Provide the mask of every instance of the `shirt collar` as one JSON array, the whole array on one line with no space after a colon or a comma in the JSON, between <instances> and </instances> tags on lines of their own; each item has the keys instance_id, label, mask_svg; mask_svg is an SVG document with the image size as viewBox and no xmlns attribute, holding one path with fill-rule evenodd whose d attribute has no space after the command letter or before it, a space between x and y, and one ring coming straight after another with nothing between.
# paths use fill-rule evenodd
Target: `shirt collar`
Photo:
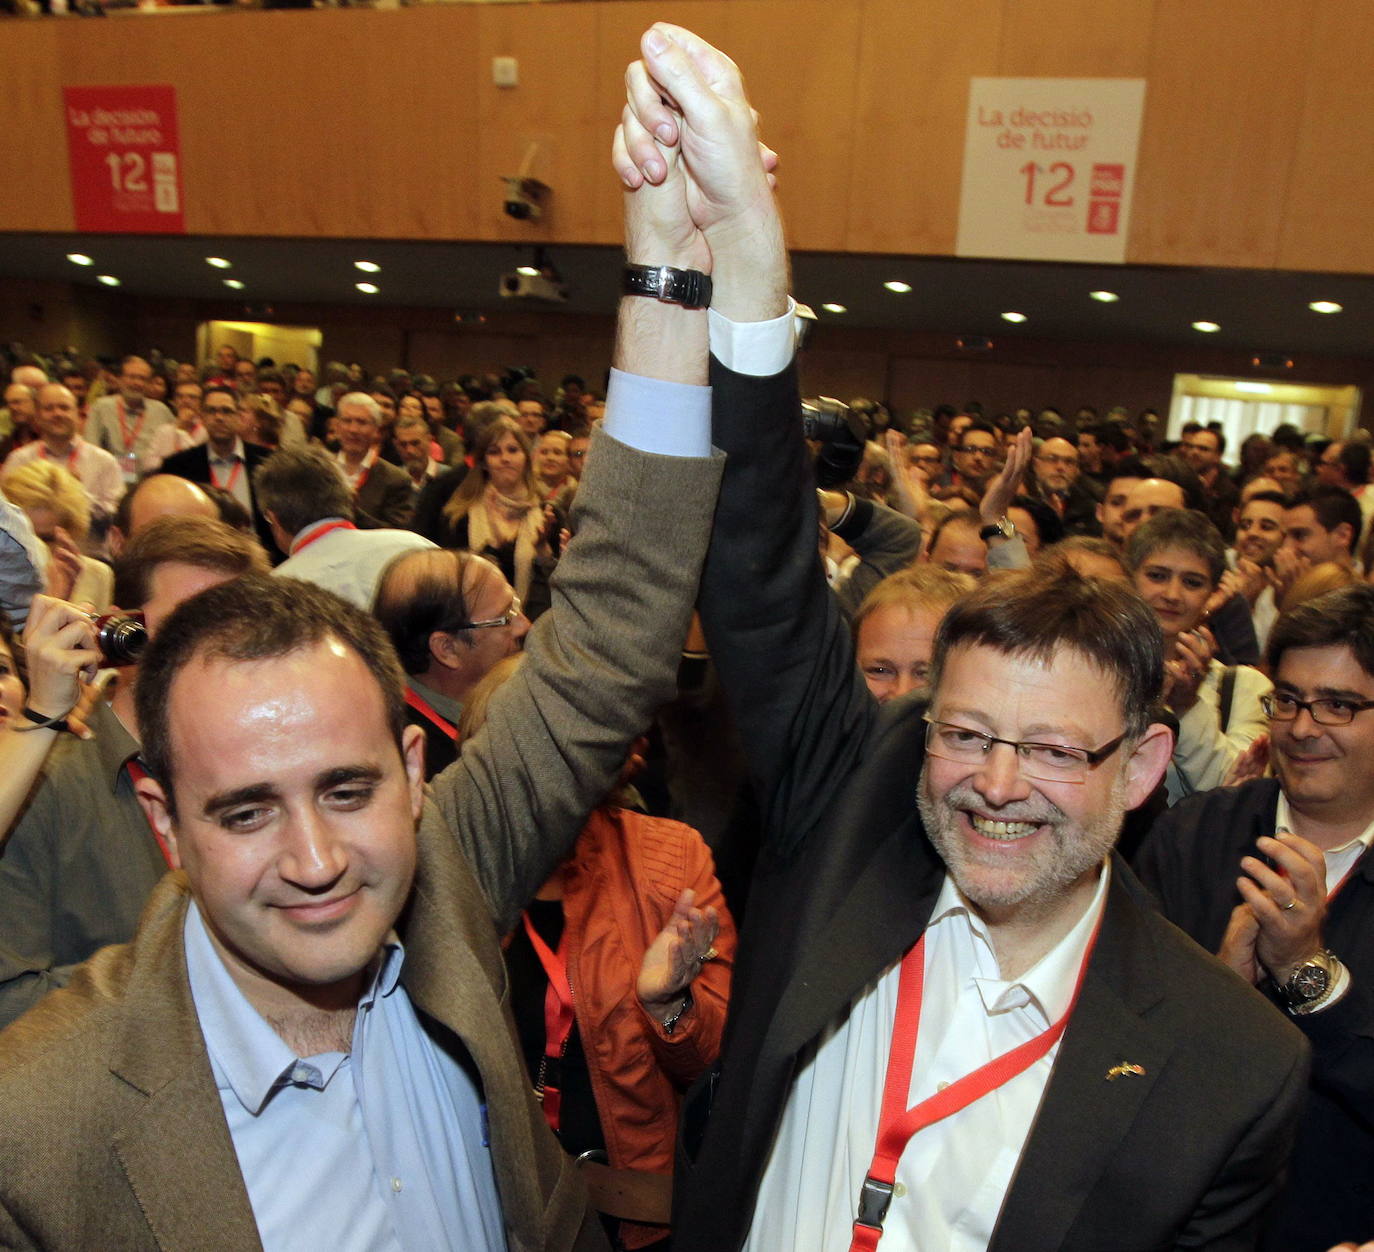
<instances>
[{"instance_id":1,"label":"shirt collar","mask_svg":"<svg viewBox=\"0 0 1374 1252\"><path fill-rule=\"evenodd\" d=\"M227 456L219 457L207 443L208 456L211 462L222 464L229 464L235 461L241 461L245 459L245 446L241 437L236 437L233 451Z\"/></svg>"},{"instance_id":2,"label":"shirt collar","mask_svg":"<svg viewBox=\"0 0 1374 1252\"><path fill-rule=\"evenodd\" d=\"M1361 833L1337 847L1324 849L1324 855L1329 856L1346 852L1358 844L1367 850L1374 841L1374 820L1370 821ZM1291 808L1284 792L1280 789L1277 805L1275 821L1275 829L1286 829L1293 833L1294 828Z\"/></svg>"},{"instance_id":3,"label":"shirt collar","mask_svg":"<svg viewBox=\"0 0 1374 1252\"><path fill-rule=\"evenodd\" d=\"M1017 980L1009 982L993 977L973 976L973 981L983 1001L985 1011L990 1015L1033 1005L1048 1026L1064 1015L1072 1004L1080 970L1090 942L1104 910L1111 873L1110 858L1105 858L1102 864L1094 894L1080 918L1058 944ZM970 908L947 873L927 929L949 919L960 919L972 935L991 952L992 946L983 922Z\"/></svg>"},{"instance_id":4,"label":"shirt collar","mask_svg":"<svg viewBox=\"0 0 1374 1252\"><path fill-rule=\"evenodd\" d=\"M278 1087L293 1081L321 1090L328 1085L349 1055L340 1051L299 1059L249 1001L234 981L215 948L194 899L189 903L183 932L190 989L218 1088L231 1091L247 1113L257 1117ZM371 1007L378 996L388 997L398 984L405 952L393 933L383 947L381 961L359 1005L360 1012Z\"/></svg>"},{"instance_id":5,"label":"shirt collar","mask_svg":"<svg viewBox=\"0 0 1374 1252\"><path fill-rule=\"evenodd\" d=\"M414 676L407 676L407 681L419 696L428 702L441 716L456 725L461 717L463 707L462 703L424 683Z\"/></svg>"},{"instance_id":6,"label":"shirt collar","mask_svg":"<svg viewBox=\"0 0 1374 1252\"><path fill-rule=\"evenodd\" d=\"M319 519L302 528L292 539L289 555L295 553L303 545L309 543L311 539L319 533L321 529L329 525L342 522L350 522L351 519L340 516L330 516Z\"/></svg>"}]
</instances>

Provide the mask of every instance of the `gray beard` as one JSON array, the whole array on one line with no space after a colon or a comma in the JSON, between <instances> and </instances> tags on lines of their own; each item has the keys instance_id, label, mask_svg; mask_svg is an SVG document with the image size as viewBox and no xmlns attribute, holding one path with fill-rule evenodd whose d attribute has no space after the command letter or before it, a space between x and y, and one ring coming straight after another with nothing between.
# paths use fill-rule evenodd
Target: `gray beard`
<instances>
[{"instance_id":1,"label":"gray beard","mask_svg":"<svg viewBox=\"0 0 1374 1252\"><path fill-rule=\"evenodd\" d=\"M938 801L928 793L928 771L923 769L916 800L925 829L959 891L970 902L982 908L1025 908L1028 918L1052 911L1071 888L1110 853L1118 838L1126 810L1124 775L1118 777L1103 810L1085 825L1075 821L1037 791L1024 800L997 809L983 801L967 781L952 788ZM999 820L1044 823L1052 827L1048 839L1041 837L1042 847L1022 865L1014 881L997 882L1005 873L978 861L960 831L958 809L975 808L996 813Z\"/></svg>"}]
</instances>

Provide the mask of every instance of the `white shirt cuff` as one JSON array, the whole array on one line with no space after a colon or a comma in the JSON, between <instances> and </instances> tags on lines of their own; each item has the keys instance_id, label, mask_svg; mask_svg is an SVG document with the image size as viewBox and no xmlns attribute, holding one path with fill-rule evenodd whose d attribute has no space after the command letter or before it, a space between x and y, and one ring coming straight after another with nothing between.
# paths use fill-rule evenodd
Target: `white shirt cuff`
<instances>
[{"instance_id":1,"label":"white shirt cuff","mask_svg":"<svg viewBox=\"0 0 1374 1252\"><path fill-rule=\"evenodd\" d=\"M769 378L787 368L796 351L795 301L789 296L787 312L777 318L761 322L741 323L733 322L712 309L708 310L709 341L712 354L726 368L737 374Z\"/></svg>"},{"instance_id":2,"label":"white shirt cuff","mask_svg":"<svg viewBox=\"0 0 1374 1252\"><path fill-rule=\"evenodd\" d=\"M710 455L711 387L664 381L627 373L611 368L602 428L619 441L641 451L673 456L702 458Z\"/></svg>"}]
</instances>

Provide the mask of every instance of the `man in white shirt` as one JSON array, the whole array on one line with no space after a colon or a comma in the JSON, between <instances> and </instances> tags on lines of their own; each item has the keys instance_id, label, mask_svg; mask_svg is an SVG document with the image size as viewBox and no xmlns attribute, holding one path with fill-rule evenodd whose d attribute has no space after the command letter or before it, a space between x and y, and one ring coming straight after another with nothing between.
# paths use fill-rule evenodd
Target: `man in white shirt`
<instances>
[{"instance_id":1,"label":"man in white shirt","mask_svg":"<svg viewBox=\"0 0 1374 1252\"><path fill-rule=\"evenodd\" d=\"M91 405L87 416L86 435L91 442L111 453L119 463L126 482L131 482L142 473L154 468L151 461L153 440L158 428L173 424L175 420L170 409L160 401L146 399L146 391L152 376L151 366L144 358L131 354L122 360L118 394L102 396Z\"/></svg>"},{"instance_id":2,"label":"man in white shirt","mask_svg":"<svg viewBox=\"0 0 1374 1252\"><path fill-rule=\"evenodd\" d=\"M1285 1191L1264 1245L1271 1250L1324 1249L1353 1230L1374 1230L1374 994L1369 981L1374 962L1374 863L1368 855L1374 831L1374 588L1356 584L1298 606L1279 617L1269 637L1267 658L1275 683L1267 703L1273 776L1193 797L1160 817L1136 859L1141 877L1159 898L1166 916L1286 1009L1313 1045L1312 1089Z\"/></svg>"},{"instance_id":3,"label":"man in white shirt","mask_svg":"<svg viewBox=\"0 0 1374 1252\"><path fill-rule=\"evenodd\" d=\"M627 187L679 186L676 255L627 255L647 266L677 266L693 240L710 251L713 438L729 458L699 605L711 651L738 718L763 816L764 840L735 972L731 1027L720 1069L687 1098L673 1240L682 1252L828 1252L845 1248L1053 1250L1247 1244L1278 1180L1305 1079L1303 1042L1260 998L1161 920L1112 848L1124 812L1154 789L1168 761L1172 738L1149 714L1162 682L1162 643L1150 611L1123 586L1033 570L986 582L944 620L934 654L931 705L896 699L879 710L855 665L847 628L815 560L816 506L799 419L784 246L748 102L734 64L688 32L656 24L627 75L630 105L616 143L617 167ZM912 1135L901 1114L914 1104L932 1118ZM1001 1057L1001 1071L970 1077Z\"/></svg>"},{"instance_id":4,"label":"man in white shirt","mask_svg":"<svg viewBox=\"0 0 1374 1252\"><path fill-rule=\"evenodd\" d=\"M370 609L380 576L395 556L417 549L434 549L433 542L411 531L389 528L359 529L354 521L353 495L328 453L317 447L280 450L268 457L254 475L254 487L278 547L288 558L273 571L280 576L298 578L323 586L364 609Z\"/></svg>"},{"instance_id":5,"label":"man in white shirt","mask_svg":"<svg viewBox=\"0 0 1374 1252\"><path fill-rule=\"evenodd\" d=\"M36 425L40 439L12 452L5 462L6 472L40 459L60 465L78 479L96 515L107 519L112 516L126 488L118 463L113 456L85 440L78 434L79 412L76 399L69 389L61 384L49 383L38 391Z\"/></svg>"}]
</instances>

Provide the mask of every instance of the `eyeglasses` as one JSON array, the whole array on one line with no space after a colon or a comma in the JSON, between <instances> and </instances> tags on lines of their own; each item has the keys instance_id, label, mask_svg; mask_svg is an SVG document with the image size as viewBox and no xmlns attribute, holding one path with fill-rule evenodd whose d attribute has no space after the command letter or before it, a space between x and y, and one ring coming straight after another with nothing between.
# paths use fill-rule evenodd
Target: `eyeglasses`
<instances>
[{"instance_id":1,"label":"eyeglasses","mask_svg":"<svg viewBox=\"0 0 1374 1252\"><path fill-rule=\"evenodd\" d=\"M986 458L994 457L997 453L995 448L976 446L961 446L954 449L954 451L960 454L972 456L978 456Z\"/></svg>"},{"instance_id":2,"label":"eyeglasses","mask_svg":"<svg viewBox=\"0 0 1374 1252\"><path fill-rule=\"evenodd\" d=\"M1268 718L1275 721L1290 721L1296 719L1299 710L1306 710L1316 724L1330 726L1340 726L1350 724L1357 713L1374 707L1374 701L1337 698L1320 698L1310 701L1301 700L1290 694L1275 692L1261 697L1262 708Z\"/></svg>"},{"instance_id":3,"label":"eyeglasses","mask_svg":"<svg viewBox=\"0 0 1374 1252\"><path fill-rule=\"evenodd\" d=\"M1030 741L1013 741L995 737L964 727L926 717L926 750L929 755L959 764L982 765L995 744L1004 744L1015 749L1021 774L1025 777L1043 781L1081 784L1086 781L1089 771L1110 757L1126 739L1126 732L1096 749L1091 749Z\"/></svg>"},{"instance_id":4,"label":"eyeglasses","mask_svg":"<svg viewBox=\"0 0 1374 1252\"><path fill-rule=\"evenodd\" d=\"M452 628L456 631L503 627L510 625L521 614L521 601L519 595L514 595L512 599L510 606L504 614L495 618L464 623Z\"/></svg>"}]
</instances>

